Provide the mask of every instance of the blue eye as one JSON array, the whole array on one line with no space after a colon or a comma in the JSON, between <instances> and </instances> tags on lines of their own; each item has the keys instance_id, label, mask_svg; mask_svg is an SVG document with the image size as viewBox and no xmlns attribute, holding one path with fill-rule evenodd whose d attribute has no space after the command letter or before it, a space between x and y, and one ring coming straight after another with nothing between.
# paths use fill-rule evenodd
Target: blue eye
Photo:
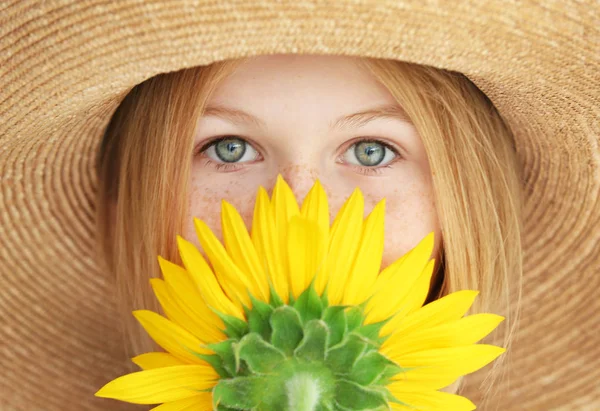
<instances>
[{"instance_id":1,"label":"blue eye","mask_svg":"<svg viewBox=\"0 0 600 411\"><path fill-rule=\"evenodd\" d=\"M211 160L222 163L241 163L255 160L258 156L258 152L246 141L237 137L226 137L213 142L203 151Z\"/></svg>"},{"instance_id":2,"label":"blue eye","mask_svg":"<svg viewBox=\"0 0 600 411\"><path fill-rule=\"evenodd\" d=\"M344 160L350 164L368 167L384 166L396 158L397 154L389 145L375 140L364 140L354 144L347 149L343 156Z\"/></svg>"}]
</instances>

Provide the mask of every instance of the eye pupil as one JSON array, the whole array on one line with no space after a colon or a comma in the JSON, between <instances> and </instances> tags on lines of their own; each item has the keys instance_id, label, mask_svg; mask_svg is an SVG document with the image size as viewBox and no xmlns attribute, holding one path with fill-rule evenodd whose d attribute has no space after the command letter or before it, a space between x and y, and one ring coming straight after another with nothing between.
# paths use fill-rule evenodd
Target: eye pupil
<instances>
[{"instance_id":1,"label":"eye pupil","mask_svg":"<svg viewBox=\"0 0 600 411\"><path fill-rule=\"evenodd\" d=\"M244 140L237 138L225 138L216 143L215 152L221 161L231 163L239 161L244 155L246 151L246 143Z\"/></svg>"},{"instance_id":2,"label":"eye pupil","mask_svg":"<svg viewBox=\"0 0 600 411\"><path fill-rule=\"evenodd\" d=\"M381 163L385 156L385 151L386 149L384 145L380 143L372 141L365 141L359 143L355 145L355 153L356 157L361 164L365 166L375 166Z\"/></svg>"}]
</instances>

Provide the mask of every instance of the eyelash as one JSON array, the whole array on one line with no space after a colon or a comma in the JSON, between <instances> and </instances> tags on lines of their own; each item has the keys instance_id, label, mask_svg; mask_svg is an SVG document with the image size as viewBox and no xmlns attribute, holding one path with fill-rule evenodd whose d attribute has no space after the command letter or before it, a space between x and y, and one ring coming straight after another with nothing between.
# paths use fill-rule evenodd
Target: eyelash
<instances>
[{"instance_id":1,"label":"eyelash","mask_svg":"<svg viewBox=\"0 0 600 411\"><path fill-rule=\"evenodd\" d=\"M383 166L375 167L368 167L364 166L350 165L354 170L362 174L367 175L378 175L383 173L383 169L393 168L390 166L396 161L392 161L392 162Z\"/></svg>"},{"instance_id":2,"label":"eyelash","mask_svg":"<svg viewBox=\"0 0 600 411\"><path fill-rule=\"evenodd\" d=\"M210 166L214 168L218 171L225 172L237 171L243 167L242 164L238 163L218 163L211 160L205 157L204 161L204 165L206 166Z\"/></svg>"},{"instance_id":3,"label":"eyelash","mask_svg":"<svg viewBox=\"0 0 600 411\"><path fill-rule=\"evenodd\" d=\"M364 175L377 175L382 174L384 169L392 168L392 165L402 158L402 157L397 148L386 142L378 139L368 138L360 138L358 139L352 140L346 144L343 153L354 145L364 141L373 141L383 145L385 147L393 152L396 157L389 163L385 165L377 167L369 167L350 164L348 166L352 167L354 170ZM213 167L218 171L227 172L236 171L242 168L244 163L218 163L207 157L203 158L204 165ZM247 139L237 136L222 136L220 137L216 137L201 145L194 149L194 156L200 155L212 145L228 137L238 137L250 144L256 144ZM338 160L342 158L343 154L338 156Z\"/></svg>"}]
</instances>

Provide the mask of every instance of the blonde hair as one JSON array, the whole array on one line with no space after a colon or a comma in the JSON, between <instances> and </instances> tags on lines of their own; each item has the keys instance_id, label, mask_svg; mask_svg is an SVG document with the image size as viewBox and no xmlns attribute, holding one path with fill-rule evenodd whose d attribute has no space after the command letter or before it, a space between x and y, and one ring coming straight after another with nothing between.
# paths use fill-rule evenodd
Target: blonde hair
<instances>
[{"instance_id":1,"label":"blonde hair","mask_svg":"<svg viewBox=\"0 0 600 411\"><path fill-rule=\"evenodd\" d=\"M437 212L442 232L443 274L441 278L442 283L434 299L461 289L479 289L480 293L470 313L490 312L504 315L506 319L503 326L486 339L510 348L516 330L521 303L522 259L521 233L522 229L522 200L521 169L517 157L512 133L490 100L463 74L425 66L389 60L368 59L358 61L386 87L404 109L418 131L427 153L431 169ZM503 362L508 365L509 355L494 363L484 395L489 400L494 380L502 376L498 371Z\"/></svg>"},{"instance_id":2,"label":"blonde hair","mask_svg":"<svg viewBox=\"0 0 600 411\"><path fill-rule=\"evenodd\" d=\"M98 186L96 215L100 263L114 276L116 294L129 356L153 350L155 346L132 316L132 310L144 308L160 311L148 280L160 276L157 256L161 255L168 260L180 263L175 234L182 234L189 204L186 200L190 175L194 133L197 122L211 93L219 83L239 62L227 61L203 67L158 75L134 87L120 103L105 132L97 158ZM181 160L190 157L190 162Z\"/></svg>"},{"instance_id":3,"label":"blonde hair","mask_svg":"<svg viewBox=\"0 0 600 411\"><path fill-rule=\"evenodd\" d=\"M492 312L506 315L505 327L491 336L492 340L503 339L503 346L509 347L517 321L522 267L521 232L521 194L520 173L511 132L488 98L463 74L410 63L376 59L356 59L387 88L405 110L422 138L431 165L436 207L443 234L443 246L440 282L428 301L460 289L475 289L481 292L471 312ZM135 87L120 104L107 129L98 157L99 188L97 196L97 218L101 259L114 276L130 355L151 351L155 348L131 314L131 310L144 308L160 311L147 279L160 276L156 255L160 255L174 262L180 262L175 242L176 234L183 233L188 207L187 197L191 162L181 161L192 157L193 137L197 121L216 86L244 60L232 60L156 76Z\"/></svg>"}]
</instances>

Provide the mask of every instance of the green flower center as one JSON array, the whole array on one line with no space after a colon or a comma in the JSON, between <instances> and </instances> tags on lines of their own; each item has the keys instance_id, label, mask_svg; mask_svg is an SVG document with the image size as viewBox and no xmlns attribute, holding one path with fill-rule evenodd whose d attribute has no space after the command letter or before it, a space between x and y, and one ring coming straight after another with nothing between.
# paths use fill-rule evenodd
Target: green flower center
<instances>
[{"instance_id":1,"label":"green flower center","mask_svg":"<svg viewBox=\"0 0 600 411\"><path fill-rule=\"evenodd\" d=\"M400 367L378 352L383 339L379 337L379 331L386 322L364 325L364 306L329 306L326 295L319 297L312 286L295 299L284 305L272 289L272 301L268 304L252 298L253 309L246 309L247 323L231 316L219 314L226 324L227 341L209 345L215 354L200 356L214 367L220 378L213 392L214 407L219 410L294 411L355 410L387 410L389 401L396 401L386 388L393 376L402 371Z\"/></svg>"}]
</instances>

